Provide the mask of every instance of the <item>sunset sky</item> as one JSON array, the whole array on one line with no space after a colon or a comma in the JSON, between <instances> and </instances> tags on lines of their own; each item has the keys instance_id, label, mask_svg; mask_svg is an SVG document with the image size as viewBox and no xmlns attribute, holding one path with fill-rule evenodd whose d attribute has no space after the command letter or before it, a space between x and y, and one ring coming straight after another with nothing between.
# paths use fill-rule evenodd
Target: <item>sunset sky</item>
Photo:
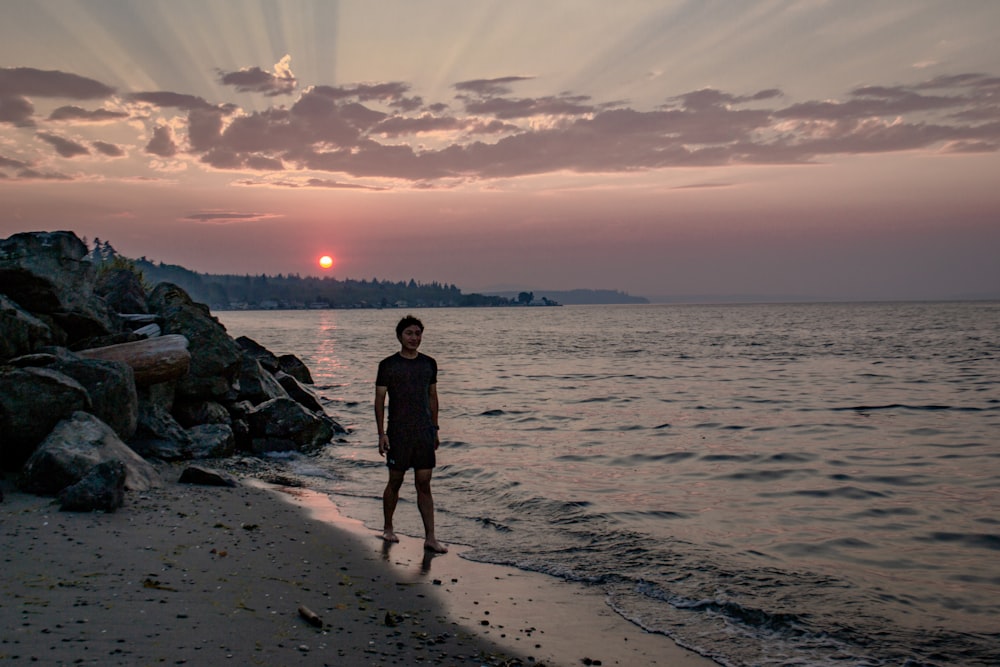
<instances>
[{"instance_id":1,"label":"sunset sky","mask_svg":"<svg viewBox=\"0 0 1000 667\"><path fill-rule=\"evenodd\" d=\"M380 2L317 0L33 0L0 4L0 239L21 231L66 229L110 241L119 252L211 273L324 275L455 284L465 292L505 289L615 289L648 297L748 295L853 299L940 298L1000 294L1000 6L996 0L768 0L739 2L702 0L401 0ZM317 262L325 254L336 260L325 272Z\"/></svg>"}]
</instances>

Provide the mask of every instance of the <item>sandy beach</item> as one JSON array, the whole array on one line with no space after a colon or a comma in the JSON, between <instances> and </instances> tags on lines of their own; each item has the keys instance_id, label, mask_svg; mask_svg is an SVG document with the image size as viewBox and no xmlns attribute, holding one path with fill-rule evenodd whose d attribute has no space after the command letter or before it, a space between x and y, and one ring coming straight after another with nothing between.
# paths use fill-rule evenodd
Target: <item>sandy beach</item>
<instances>
[{"instance_id":1,"label":"sandy beach","mask_svg":"<svg viewBox=\"0 0 1000 667\"><path fill-rule=\"evenodd\" d=\"M16 664L75 665L421 665L659 665L707 667L717 664L683 649L665 637L646 633L613 613L597 592L548 577L462 559L457 544L445 555L425 554L421 540L403 535L399 544L387 545L373 531L340 515L326 495L244 479L237 489L175 484L180 468L163 467L164 486L144 493L129 493L125 506L113 514L62 513L50 499L15 492L11 476L3 478L0 512L4 573L0 598L0 661Z\"/></svg>"}]
</instances>

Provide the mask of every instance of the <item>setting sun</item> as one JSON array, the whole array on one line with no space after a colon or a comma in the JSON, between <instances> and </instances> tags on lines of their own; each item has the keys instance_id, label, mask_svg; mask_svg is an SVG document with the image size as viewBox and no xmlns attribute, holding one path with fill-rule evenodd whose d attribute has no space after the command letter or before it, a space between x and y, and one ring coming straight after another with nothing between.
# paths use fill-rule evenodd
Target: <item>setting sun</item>
<instances>
[{"instance_id":1,"label":"setting sun","mask_svg":"<svg viewBox=\"0 0 1000 667\"><path fill-rule=\"evenodd\" d=\"M324 255L319 259L319 263L320 267L324 269L328 269L332 267L334 262L333 258L328 255Z\"/></svg>"}]
</instances>

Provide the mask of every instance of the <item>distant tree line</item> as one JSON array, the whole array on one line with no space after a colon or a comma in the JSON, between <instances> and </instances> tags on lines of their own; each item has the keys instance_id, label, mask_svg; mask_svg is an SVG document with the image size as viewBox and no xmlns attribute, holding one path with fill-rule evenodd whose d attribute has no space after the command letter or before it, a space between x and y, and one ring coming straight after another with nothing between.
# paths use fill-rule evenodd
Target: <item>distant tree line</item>
<instances>
[{"instance_id":1,"label":"distant tree line","mask_svg":"<svg viewBox=\"0 0 1000 667\"><path fill-rule=\"evenodd\" d=\"M144 256L137 259L123 258L108 241L95 238L89 257L99 269L104 266L130 266L148 286L170 281L183 289L196 301L207 304L214 310L246 308L257 309L354 308L492 306L515 306L515 301L506 297L477 294L463 294L456 286L437 283L419 283L412 279L408 281L368 280L304 277L295 274L270 276L262 274L258 275L205 274L192 271L181 266L151 261Z\"/></svg>"}]
</instances>

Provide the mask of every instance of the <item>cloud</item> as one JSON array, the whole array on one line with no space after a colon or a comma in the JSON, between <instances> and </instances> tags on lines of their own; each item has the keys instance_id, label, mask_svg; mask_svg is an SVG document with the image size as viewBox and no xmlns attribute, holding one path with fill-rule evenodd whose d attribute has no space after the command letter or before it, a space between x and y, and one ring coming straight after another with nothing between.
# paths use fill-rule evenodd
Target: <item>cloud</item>
<instances>
[{"instance_id":1,"label":"cloud","mask_svg":"<svg viewBox=\"0 0 1000 667\"><path fill-rule=\"evenodd\" d=\"M484 79L470 80L456 83L453 87L457 90L463 93L467 92L482 97L491 97L504 95L512 92L511 84L531 79L533 77L517 76L509 76L491 79Z\"/></svg>"},{"instance_id":2,"label":"cloud","mask_svg":"<svg viewBox=\"0 0 1000 667\"><path fill-rule=\"evenodd\" d=\"M272 218L281 217L274 214L262 213L248 213L217 211L208 211L204 212L191 213L184 217L183 220L199 222L227 223L236 222L248 222Z\"/></svg>"},{"instance_id":3,"label":"cloud","mask_svg":"<svg viewBox=\"0 0 1000 667\"><path fill-rule=\"evenodd\" d=\"M176 159L176 165L259 174L300 174L302 178L277 177L268 184L278 187L350 187L350 179L397 179L421 187L550 173L619 173L696 166L815 163L843 154L879 153L922 149L941 154L994 152L1000 144L1000 78L984 73L961 73L890 85L872 83L826 99L787 101L781 89L734 91L706 88L673 94L651 108L639 108L625 101L600 101L571 91L533 96L516 95L515 88L532 77L516 76L467 80L452 85L452 97L427 103L406 82L394 81L300 88L285 57L269 72L254 68L220 74L227 86L266 96L297 94L286 104L270 104L249 112L233 104L172 91L125 92L124 101L156 107L158 112L130 115L107 109L88 110L74 105L58 107L47 120L69 126L99 122L138 125L150 138L143 149L147 154ZM0 102L0 121L30 126L35 112L24 82L6 88ZM88 154L89 147L46 131L38 135L65 157ZM131 153L129 145L93 142L91 149L112 158ZM74 82L82 91L84 78L48 72L46 80ZM91 83L94 93L110 91L97 82Z\"/></svg>"},{"instance_id":4,"label":"cloud","mask_svg":"<svg viewBox=\"0 0 1000 667\"><path fill-rule=\"evenodd\" d=\"M50 114L48 120L53 121L107 122L128 118L129 113L113 111L102 108L94 110L88 110L75 106L70 105L57 108Z\"/></svg>"},{"instance_id":5,"label":"cloud","mask_svg":"<svg viewBox=\"0 0 1000 667\"><path fill-rule=\"evenodd\" d=\"M130 100L147 103L158 107L171 108L176 108L184 110L212 110L220 108L225 108L229 110L235 109L235 105L225 105L218 107L209 103L201 97L165 91L131 93L128 97Z\"/></svg>"},{"instance_id":6,"label":"cloud","mask_svg":"<svg viewBox=\"0 0 1000 667\"><path fill-rule=\"evenodd\" d=\"M269 72L257 67L245 68L235 72L228 72L220 71L220 82L234 87L239 92L253 92L262 93L268 96L287 95L293 93L297 84L296 79L290 68L291 56L286 54L274 67L274 72Z\"/></svg>"},{"instance_id":7,"label":"cloud","mask_svg":"<svg viewBox=\"0 0 1000 667\"><path fill-rule=\"evenodd\" d=\"M100 153L109 157L121 157L125 155L125 151L120 147L114 144L101 141L94 141L91 145Z\"/></svg>"},{"instance_id":8,"label":"cloud","mask_svg":"<svg viewBox=\"0 0 1000 667\"><path fill-rule=\"evenodd\" d=\"M167 126L157 126L153 132L153 136L147 144L145 148L145 152L162 157L168 158L176 155L178 151L177 143L175 143L171 129Z\"/></svg>"},{"instance_id":9,"label":"cloud","mask_svg":"<svg viewBox=\"0 0 1000 667\"><path fill-rule=\"evenodd\" d=\"M54 134L39 132L36 136L53 146L59 155L66 158L70 158L82 155L89 155L90 151L87 147L79 143Z\"/></svg>"},{"instance_id":10,"label":"cloud","mask_svg":"<svg viewBox=\"0 0 1000 667\"><path fill-rule=\"evenodd\" d=\"M237 185L250 186L264 186L296 189L301 188L344 189L356 189L374 191L386 191L390 188L340 182L328 179L310 178L303 181L283 180L270 181L246 180L237 181Z\"/></svg>"},{"instance_id":11,"label":"cloud","mask_svg":"<svg viewBox=\"0 0 1000 667\"><path fill-rule=\"evenodd\" d=\"M0 68L0 96L30 96L84 100L105 98L114 94L115 89L96 80L70 73L24 67L16 68Z\"/></svg>"},{"instance_id":12,"label":"cloud","mask_svg":"<svg viewBox=\"0 0 1000 667\"><path fill-rule=\"evenodd\" d=\"M5 95L0 97L0 122L10 123L19 126L31 126L34 124L31 119L34 112L34 105L27 99L20 96L15 96Z\"/></svg>"}]
</instances>

